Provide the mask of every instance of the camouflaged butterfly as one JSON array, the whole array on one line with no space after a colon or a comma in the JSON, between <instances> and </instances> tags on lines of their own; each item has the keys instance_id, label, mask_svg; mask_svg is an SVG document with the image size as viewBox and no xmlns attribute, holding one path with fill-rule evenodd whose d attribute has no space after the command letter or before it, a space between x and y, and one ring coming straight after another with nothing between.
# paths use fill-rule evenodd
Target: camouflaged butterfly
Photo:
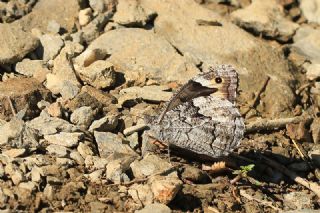
<instances>
[{"instance_id":1,"label":"camouflaged butterfly","mask_svg":"<svg viewBox=\"0 0 320 213\"><path fill-rule=\"evenodd\" d=\"M222 65L214 68L210 67L208 72L201 73L194 78L188 81L171 99L167 104L161 115L157 118L155 117L148 119L150 128L147 134L152 137L171 146L177 147L207 157L216 158L228 155L231 152L239 145L243 136L245 128L244 121L235 105L236 94L238 85L238 78L237 73L233 67L228 65Z\"/></svg>"}]
</instances>

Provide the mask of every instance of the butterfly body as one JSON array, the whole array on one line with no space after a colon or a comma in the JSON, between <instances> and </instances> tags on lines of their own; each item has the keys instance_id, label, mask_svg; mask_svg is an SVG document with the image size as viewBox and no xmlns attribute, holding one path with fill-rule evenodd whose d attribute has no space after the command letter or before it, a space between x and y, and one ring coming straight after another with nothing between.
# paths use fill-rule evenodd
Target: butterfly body
<instances>
[{"instance_id":1,"label":"butterfly body","mask_svg":"<svg viewBox=\"0 0 320 213\"><path fill-rule=\"evenodd\" d=\"M230 66L223 65L219 67L210 69L209 71L199 75L192 79L178 91L168 103L163 112L157 119L155 118L150 124L150 129L149 133L158 140L194 153L214 158L228 155L234 149L239 145L243 135L245 126L241 115L235 105L236 91L238 83L237 72Z\"/></svg>"}]
</instances>

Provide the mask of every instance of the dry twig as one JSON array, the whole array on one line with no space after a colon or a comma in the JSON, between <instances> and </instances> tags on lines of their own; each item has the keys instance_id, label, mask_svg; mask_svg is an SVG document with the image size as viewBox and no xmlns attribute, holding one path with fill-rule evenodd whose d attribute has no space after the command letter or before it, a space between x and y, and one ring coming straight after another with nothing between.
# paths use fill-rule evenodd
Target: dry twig
<instances>
[{"instance_id":1,"label":"dry twig","mask_svg":"<svg viewBox=\"0 0 320 213\"><path fill-rule=\"evenodd\" d=\"M284 166L264 156L262 156L262 157L268 165L285 174L286 175L295 182L304 186L312 191L320 198L320 187L317 183L311 182L305 179L300 177L294 172L288 169Z\"/></svg>"},{"instance_id":2,"label":"dry twig","mask_svg":"<svg viewBox=\"0 0 320 213\"><path fill-rule=\"evenodd\" d=\"M16 111L13 105L11 98L8 96L7 97L9 104L10 107L13 115L16 116Z\"/></svg>"},{"instance_id":3,"label":"dry twig","mask_svg":"<svg viewBox=\"0 0 320 213\"><path fill-rule=\"evenodd\" d=\"M300 116L298 116L287 118L281 118L272 120L268 119L259 119L250 123L246 125L246 133L250 133L259 131L263 130L265 131L278 129L285 128L286 124L293 123L298 123L304 120L310 120L312 119L312 115L309 113L307 113Z\"/></svg>"},{"instance_id":4,"label":"dry twig","mask_svg":"<svg viewBox=\"0 0 320 213\"><path fill-rule=\"evenodd\" d=\"M252 108L253 108L257 105L260 98L260 96L264 90L265 90L270 79L270 76L267 76L267 79L265 81L263 85L255 96L254 100L252 102L249 107L243 114L244 117Z\"/></svg>"},{"instance_id":5,"label":"dry twig","mask_svg":"<svg viewBox=\"0 0 320 213\"><path fill-rule=\"evenodd\" d=\"M281 209L272 205L272 202L261 200L257 198L250 196L252 195L247 194L245 190L240 190L240 195L244 197L249 200L253 200L263 205L271 208L278 211L281 211Z\"/></svg>"}]
</instances>

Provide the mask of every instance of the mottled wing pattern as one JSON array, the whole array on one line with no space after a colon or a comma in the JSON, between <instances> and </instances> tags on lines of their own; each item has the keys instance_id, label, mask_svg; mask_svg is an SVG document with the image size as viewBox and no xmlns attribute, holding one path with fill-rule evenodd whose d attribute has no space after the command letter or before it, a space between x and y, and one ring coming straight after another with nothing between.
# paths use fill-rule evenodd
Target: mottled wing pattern
<instances>
[{"instance_id":1,"label":"mottled wing pattern","mask_svg":"<svg viewBox=\"0 0 320 213\"><path fill-rule=\"evenodd\" d=\"M150 132L152 136L159 140L164 142L198 154L215 158L227 155L239 145L244 133L244 124L243 119L235 105L236 92L238 84L237 74L233 67L227 65L223 65L215 68L211 68L208 72L199 75L192 79L184 86L180 90L169 102L163 112L158 119L154 119L150 124Z\"/></svg>"}]
</instances>

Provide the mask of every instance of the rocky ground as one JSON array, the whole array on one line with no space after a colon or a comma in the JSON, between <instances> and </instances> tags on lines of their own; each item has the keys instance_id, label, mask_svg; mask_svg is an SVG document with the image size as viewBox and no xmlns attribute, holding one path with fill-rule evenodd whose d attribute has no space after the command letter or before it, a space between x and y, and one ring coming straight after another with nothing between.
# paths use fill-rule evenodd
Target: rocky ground
<instances>
[{"instance_id":1,"label":"rocky ground","mask_svg":"<svg viewBox=\"0 0 320 213\"><path fill-rule=\"evenodd\" d=\"M97 212L205 212L316 212L320 207L320 115L320 0L312 0L94 0L12 0L0 2L0 187L0 212L52 212L56 211ZM157 115L163 105L182 84L209 65L232 64L238 71L240 78L238 105L247 125L246 134L239 149L227 158L212 162L201 162L179 153L172 153L169 160L166 147L159 145L156 151L142 155L142 148L147 141L146 126L143 119L144 115Z\"/></svg>"}]
</instances>

